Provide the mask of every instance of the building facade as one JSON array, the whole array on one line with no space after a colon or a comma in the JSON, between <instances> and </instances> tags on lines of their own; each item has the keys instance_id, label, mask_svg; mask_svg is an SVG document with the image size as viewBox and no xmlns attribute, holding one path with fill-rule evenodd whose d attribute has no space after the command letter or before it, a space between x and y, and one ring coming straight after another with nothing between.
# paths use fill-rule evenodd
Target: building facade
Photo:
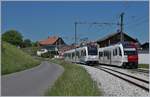
<instances>
[{"instance_id":1,"label":"building facade","mask_svg":"<svg viewBox=\"0 0 150 97\"><path fill-rule=\"evenodd\" d=\"M113 33L106 36L96 41L98 45L98 47L105 47L110 45L115 44L119 42L121 42L121 32L116 32L118 33ZM138 40L133 38L125 33L123 33L123 41L128 42L132 42L136 44L137 48L140 48L140 44Z\"/></svg>"},{"instance_id":2,"label":"building facade","mask_svg":"<svg viewBox=\"0 0 150 97\"><path fill-rule=\"evenodd\" d=\"M62 38L60 37L54 36L50 36L46 39L42 40L38 42L38 46L42 48L44 48L51 51L57 50L61 47L65 45L66 45L66 44Z\"/></svg>"}]
</instances>

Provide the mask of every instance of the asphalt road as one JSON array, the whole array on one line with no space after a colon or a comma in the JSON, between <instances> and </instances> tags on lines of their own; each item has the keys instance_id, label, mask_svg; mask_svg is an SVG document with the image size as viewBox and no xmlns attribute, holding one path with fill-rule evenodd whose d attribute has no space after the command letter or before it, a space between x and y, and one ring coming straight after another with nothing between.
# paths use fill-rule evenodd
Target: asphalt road
<instances>
[{"instance_id":1,"label":"asphalt road","mask_svg":"<svg viewBox=\"0 0 150 97\"><path fill-rule=\"evenodd\" d=\"M49 63L46 61L45 61L41 63L42 64L38 66L30 69L15 73L7 75L1 77L1 90L2 96L43 96L45 92L48 88L52 86L59 76L63 73L64 69L60 65Z\"/></svg>"}]
</instances>

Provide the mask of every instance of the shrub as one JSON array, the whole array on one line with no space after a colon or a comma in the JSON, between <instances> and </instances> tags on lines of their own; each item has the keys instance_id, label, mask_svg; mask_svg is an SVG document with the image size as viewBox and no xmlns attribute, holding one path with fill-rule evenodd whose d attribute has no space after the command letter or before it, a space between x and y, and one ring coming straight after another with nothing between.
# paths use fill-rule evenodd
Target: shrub
<instances>
[{"instance_id":1,"label":"shrub","mask_svg":"<svg viewBox=\"0 0 150 97\"><path fill-rule=\"evenodd\" d=\"M48 58L50 57L50 52L49 51L46 53L41 54L41 57Z\"/></svg>"}]
</instances>

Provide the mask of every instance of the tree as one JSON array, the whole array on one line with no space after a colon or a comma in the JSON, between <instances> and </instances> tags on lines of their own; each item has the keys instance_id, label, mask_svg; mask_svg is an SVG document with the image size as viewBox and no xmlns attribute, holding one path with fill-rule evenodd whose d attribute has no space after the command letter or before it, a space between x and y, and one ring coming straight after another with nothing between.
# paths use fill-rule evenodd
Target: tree
<instances>
[{"instance_id":1,"label":"tree","mask_svg":"<svg viewBox=\"0 0 150 97\"><path fill-rule=\"evenodd\" d=\"M32 42L32 46L37 47L38 45L38 41L34 42Z\"/></svg>"},{"instance_id":2,"label":"tree","mask_svg":"<svg viewBox=\"0 0 150 97\"><path fill-rule=\"evenodd\" d=\"M26 39L24 40L22 45L24 46L22 47L28 47L32 46L31 41L30 39Z\"/></svg>"},{"instance_id":3,"label":"tree","mask_svg":"<svg viewBox=\"0 0 150 97\"><path fill-rule=\"evenodd\" d=\"M10 30L6 31L6 32L2 34L2 40L7 42L16 46L21 46L22 40L23 42L23 37L20 32L19 32L15 30Z\"/></svg>"}]
</instances>

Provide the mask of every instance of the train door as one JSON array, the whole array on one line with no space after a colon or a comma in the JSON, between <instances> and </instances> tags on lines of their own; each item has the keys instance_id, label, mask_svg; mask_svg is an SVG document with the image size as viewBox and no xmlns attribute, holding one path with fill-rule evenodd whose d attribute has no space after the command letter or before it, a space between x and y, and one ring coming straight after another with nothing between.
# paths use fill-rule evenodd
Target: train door
<instances>
[{"instance_id":1,"label":"train door","mask_svg":"<svg viewBox=\"0 0 150 97\"><path fill-rule=\"evenodd\" d=\"M99 51L99 63L103 63L103 52L101 51Z\"/></svg>"},{"instance_id":2,"label":"train door","mask_svg":"<svg viewBox=\"0 0 150 97\"><path fill-rule=\"evenodd\" d=\"M121 49L122 48L118 47L118 66L121 66L122 64L122 54Z\"/></svg>"},{"instance_id":3,"label":"train door","mask_svg":"<svg viewBox=\"0 0 150 97\"><path fill-rule=\"evenodd\" d=\"M117 65L117 59L118 61L117 57L118 59L117 52L117 48L114 48L113 51L112 63L110 64L115 65Z\"/></svg>"},{"instance_id":4,"label":"train door","mask_svg":"<svg viewBox=\"0 0 150 97\"><path fill-rule=\"evenodd\" d=\"M81 58L80 59L82 63L86 61L86 51L87 50L83 49L81 51Z\"/></svg>"},{"instance_id":5,"label":"train door","mask_svg":"<svg viewBox=\"0 0 150 97\"><path fill-rule=\"evenodd\" d=\"M118 47L116 49L116 56L115 61L115 65L120 66L122 65L122 54L121 49L122 48Z\"/></svg>"},{"instance_id":6,"label":"train door","mask_svg":"<svg viewBox=\"0 0 150 97\"><path fill-rule=\"evenodd\" d=\"M113 54L113 49L110 49L110 63L112 66L112 62Z\"/></svg>"},{"instance_id":7,"label":"train door","mask_svg":"<svg viewBox=\"0 0 150 97\"><path fill-rule=\"evenodd\" d=\"M109 50L108 53L108 59L110 66L111 64L111 50Z\"/></svg>"}]
</instances>

